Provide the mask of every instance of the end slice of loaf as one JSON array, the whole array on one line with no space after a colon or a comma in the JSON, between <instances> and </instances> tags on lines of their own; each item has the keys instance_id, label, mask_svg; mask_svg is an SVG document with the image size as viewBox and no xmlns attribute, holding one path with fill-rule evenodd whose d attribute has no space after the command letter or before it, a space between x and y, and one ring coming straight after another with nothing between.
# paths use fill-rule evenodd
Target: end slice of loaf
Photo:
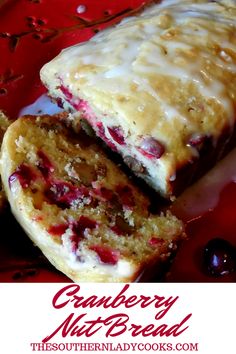
<instances>
[{"instance_id":1,"label":"end slice of loaf","mask_svg":"<svg viewBox=\"0 0 236 354\"><path fill-rule=\"evenodd\" d=\"M161 3L152 5L136 16L126 19L116 26L100 32L89 41L67 49L41 69L41 77L51 95L61 101L65 107L81 114L93 127L96 133L100 137L114 150L119 152L128 166L140 177L164 196L168 198L181 192L188 185L214 165L235 144L236 90L236 8L235 1L211 1L203 0L167 1L163 0Z\"/></svg>"},{"instance_id":2,"label":"end slice of loaf","mask_svg":"<svg viewBox=\"0 0 236 354\"><path fill-rule=\"evenodd\" d=\"M69 126L70 122L66 114L55 116L25 116L14 122L8 129L4 137L2 148L2 180L13 212L19 222L31 239L42 251L52 264L75 282L129 282L137 280L143 273L158 270L158 264L169 257L176 248L178 241L184 237L183 224L169 212L156 216L149 213L149 200L132 184L127 176L112 162L107 158L98 145L81 131L76 134Z\"/></svg>"}]
</instances>

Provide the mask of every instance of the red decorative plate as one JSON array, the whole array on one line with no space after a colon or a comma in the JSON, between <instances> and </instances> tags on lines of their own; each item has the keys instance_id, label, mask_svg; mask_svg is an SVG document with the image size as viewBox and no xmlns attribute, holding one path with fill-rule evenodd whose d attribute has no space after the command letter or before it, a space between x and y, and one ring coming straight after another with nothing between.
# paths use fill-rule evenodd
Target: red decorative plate
<instances>
[{"instance_id":1,"label":"red decorative plate","mask_svg":"<svg viewBox=\"0 0 236 354\"><path fill-rule=\"evenodd\" d=\"M40 83L39 72L41 67L59 53L61 49L79 42L87 40L98 31L128 15L148 1L136 0L66 0L0 0L0 109L13 119L26 112L35 113L39 111L51 113L54 108L48 104L45 94L45 90ZM236 183L236 152L234 151L223 162L199 183L178 199L173 207L173 211L186 222L189 240L184 242L173 263L165 281L180 282L189 282L236 281L236 273L218 278L207 275L203 267L203 249L207 242L214 237L222 237L229 241L236 246ZM25 235L7 209L0 218L1 231L0 246L0 282L66 282L71 281L54 269Z\"/></svg>"}]
</instances>

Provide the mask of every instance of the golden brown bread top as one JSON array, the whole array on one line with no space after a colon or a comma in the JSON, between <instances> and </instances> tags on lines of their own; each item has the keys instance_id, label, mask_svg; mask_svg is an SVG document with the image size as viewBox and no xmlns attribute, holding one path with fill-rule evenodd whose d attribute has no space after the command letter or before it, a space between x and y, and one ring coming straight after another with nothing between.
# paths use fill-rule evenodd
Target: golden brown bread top
<instances>
[{"instance_id":1,"label":"golden brown bread top","mask_svg":"<svg viewBox=\"0 0 236 354\"><path fill-rule=\"evenodd\" d=\"M235 122L236 84L236 7L234 1L220 1L216 2L202 1L167 1L147 8L141 15L126 19L116 27L102 32L86 43L66 49L56 58L42 69L41 76L52 95L61 96L60 85L66 87L72 95L76 106L79 97L87 101L98 116L103 115L103 122L122 126L125 135L134 146L141 135L151 135L166 146L166 153L163 158L177 165L192 158L197 153L188 142L192 137L211 136L215 143L225 127L233 127Z\"/></svg>"}]
</instances>

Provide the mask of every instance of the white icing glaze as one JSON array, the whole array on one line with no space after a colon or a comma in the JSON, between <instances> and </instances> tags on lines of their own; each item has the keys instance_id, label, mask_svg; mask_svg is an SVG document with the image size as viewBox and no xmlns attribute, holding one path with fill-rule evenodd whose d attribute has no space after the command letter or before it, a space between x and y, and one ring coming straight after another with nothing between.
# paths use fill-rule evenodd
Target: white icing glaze
<instances>
[{"instance_id":1,"label":"white icing glaze","mask_svg":"<svg viewBox=\"0 0 236 354\"><path fill-rule=\"evenodd\" d=\"M147 92L158 101L168 119L178 116L186 123L185 117L181 116L177 109L169 106L152 88L148 81L140 81L138 73L143 72L154 72L161 75L169 75L182 81L195 83L205 97L212 98L219 102L224 107L231 125L234 123L233 108L225 86L216 76L211 75L205 66L208 61L212 64L212 55L206 51L194 56L192 62L181 55L183 51L193 51L205 43L210 34L211 42L219 43L219 38L222 38L222 50L219 56L214 58L214 65L236 73L236 64L230 56L225 52L223 48L233 48L233 44L227 41L227 28L229 24L235 28L235 22L226 12L222 13L224 1L212 2L199 2L166 0L157 6L155 5L148 7L139 17L132 17L124 20L117 26L115 31L112 29L104 30L85 45L80 45L64 50L60 59L63 66L71 68L76 61L79 68L79 61L86 65L92 65L99 67L108 66L109 70L99 70L97 74L92 71L91 73L86 71L86 79L91 86L95 85L99 88L115 92L122 91L122 85L127 89L126 83L121 80L118 84L113 78L126 77L130 78L129 82L138 82L139 89ZM181 33L176 38L170 38L166 35L173 24ZM161 21L161 16L168 16L169 25L166 30L162 28ZM76 80L84 76L85 74L79 72L74 74ZM111 35L111 40L108 47L107 42ZM112 56L113 47L116 55ZM70 88L73 92L73 83ZM105 35L106 40L102 41ZM209 24L209 20L214 21ZM216 25L220 22L221 26ZM65 78L67 73L65 69Z\"/></svg>"},{"instance_id":2,"label":"white icing glaze","mask_svg":"<svg viewBox=\"0 0 236 354\"><path fill-rule=\"evenodd\" d=\"M169 142L171 147L172 141L179 142L186 161L199 153L187 145L188 137L195 133L210 135L216 146L223 125L235 125L234 108L232 102L233 91L230 80L226 80L228 73L235 88L236 70L236 39L233 35L236 30L235 13L223 9L226 2L222 0L217 2L182 0L184 1L164 0L161 4L148 7L142 14L124 20L117 26L99 33L88 42L64 50L48 67L48 81L45 75L49 88L56 95L59 91L54 85L59 73L64 86L69 87L72 95L88 101L98 120L108 111L124 131L127 147L117 146L119 151L125 155L128 149L135 157L138 153L132 147L138 140L139 135L150 134L158 140L166 142L166 153L155 163L161 168L162 161L168 156L163 165L163 170L169 170L165 177L173 176L178 162L174 151L168 146ZM148 158L138 156L155 181L154 168L155 162L149 163ZM180 90L171 98L171 81L176 88L180 82ZM135 108L137 113L133 119L137 125L132 131L131 118ZM177 127L176 132L182 132L178 135L172 128L168 138L165 134L165 126L168 135L168 127ZM215 104L219 103L219 115L215 114L218 109ZM104 125L110 123L106 116ZM158 119L152 119L158 111ZM188 86L191 93L188 98ZM130 106L124 104L130 100ZM197 92L200 91L205 100ZM70 72L72 77L67 78ZM203 119L206 111L206 120ZM211 121L211 116L216 119ZM157 180L160 174L159 168ZM222 126L220 121L222 116Z\"/></svg>"}]
</instances>

